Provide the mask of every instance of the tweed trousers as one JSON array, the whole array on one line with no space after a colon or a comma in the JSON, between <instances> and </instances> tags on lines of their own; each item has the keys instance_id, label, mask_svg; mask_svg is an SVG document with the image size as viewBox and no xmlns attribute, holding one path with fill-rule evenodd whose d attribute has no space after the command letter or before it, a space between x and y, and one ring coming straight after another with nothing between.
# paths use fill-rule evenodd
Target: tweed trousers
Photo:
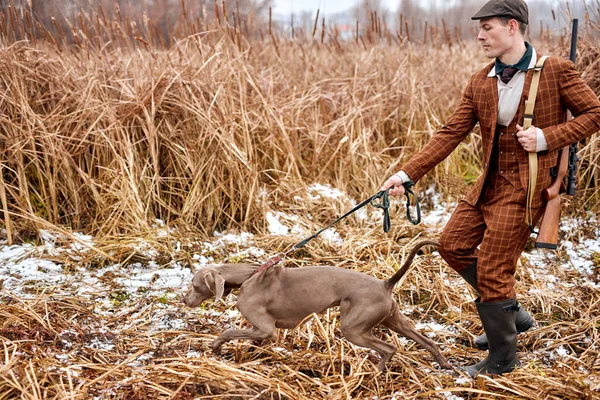
<instances>
[{"instance_id":1,"label":"tweed trousers","mask_svg":"<svg viewBox=\"0 0 600 400\"><path fill-rule=\"evenodd\" d=\"M479 292L482 302L494 302L515 298L515 277L516 265L530 235L530 231L525 221L526 191L521 188L516 188L504 177L497 172L491 172L479 200L474 206L462 199L441 234L439 252L450 267L459 272L477 262L477 275ZM544 208L532 209L535 224L542 217Z\"/></svg>"}]
</instances>

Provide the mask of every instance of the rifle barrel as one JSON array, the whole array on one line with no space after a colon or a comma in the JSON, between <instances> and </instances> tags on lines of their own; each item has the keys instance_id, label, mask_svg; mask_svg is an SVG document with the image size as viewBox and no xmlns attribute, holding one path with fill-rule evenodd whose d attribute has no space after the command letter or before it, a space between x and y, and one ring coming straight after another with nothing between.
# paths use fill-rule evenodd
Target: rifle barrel
<instances>
[{"instance_id":1,"label":"rifle barrel","mask_svg":"<svg viewBox=\"0 0 600 400\"><path fill-rule=\"evenodd\" d=\"M566 190L567 195L574 196L576 189L577 171L576 173L577 166L576 164L578 160L577 151L578 153L578 146L577 141L569 146L568 171L568 177L567 181ZM577 36L578 34L578 19L574 18L572 22L572 32L570 50L570 59L575 65L576 59Z\"/></svg>"},{"instance_id":2,"label":"rifle barrel","mask_svg":"<svg viewBox=\"0 0 600 400\"><path fill-rule=\"evenodd\" d=\"M570 51L570 57L569 57L572 62L575 63L576 59L576 47L578 31L578 19L573 19L572 29L572 33Z\"/></svg>"}]
</instances>

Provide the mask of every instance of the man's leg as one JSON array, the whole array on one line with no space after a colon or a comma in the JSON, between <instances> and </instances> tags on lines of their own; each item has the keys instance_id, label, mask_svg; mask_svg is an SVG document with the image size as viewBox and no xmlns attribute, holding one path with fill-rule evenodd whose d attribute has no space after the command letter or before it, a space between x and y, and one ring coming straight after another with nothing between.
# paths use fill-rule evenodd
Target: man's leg
<instances>
[{"instance_id":1,"label":"man's leg","mask_svg":"<svg viewBox=\"0 0 600 400\"><path fill-rule=\"evenodd\" d=\"M517 190L507 182L486 193L480 206L487 227L477 255L477 284L482 302L489 302L506 300L515 296L515 280L514 276L518 259L523 251L531 233L525 221L525 201L526 195L524 190ZM533 209L534 225L543 213L543 209Z\"/></svg>"},{"instance_id":2,"label":"man's leg","mask_svg":"<svg viewBox=\"0 0 600 400\"><path fill-rule=\"evenodd\" d=\"M536 320L521 306L519 308L515 315L515 326L517 330L517 333L525 332L531 328ZM477 262L476 262L459 273L463 279L467 282L479 293L477 282ZM475 346L481 350L488 350L489 344L486 333L484 333L477 337L474 341Z\"/></svg>"},{"instance_id":3,"label":"man's leg","mask_svg":"<svg viewBox=\"0 0 600 400\"><path fill-rule=\"evenodd\" d=\"M460 274L474 265L477 261L477 248L483 239L486 227L483 214L479 209L461 200L444 228L440 240L440 245L439 252L449 266ZM466 281L473 286L477 291L477 287L472 282Z\"/></svg>"},{"instance_id":4,"label":"man's leg","mask_svg":"<svg viewBox=\"0 0 600 400\"><path fill-rule=\"evenodd\" d=\"M440 247L439 252L450 267L457 271L462 278L479 293L477 281L477 247L483 239L486 227L483 211L461 200L445 227L440 239ZM518 332L526 332L535 322L529 313L521 307L515 316L515 324ZM484 333L475 339L475 345L482 350L487 350L489 346L486 334Z\"/></svg>"},{"instance_id":5,"label":"man's leg","mask_svg":"<svg viewBox=\"0 0 600 400\"><path fill-rule=\"evenodd\" d=\"M525 223L525 194L523 190L518 190L505 181L497 180L495 185L486 191L480 205L487 228L479 248L477 268L477 284L480 296L475 303L489 341L489 354L482 362L464 368L472 377L479 373L488 374L500 374L510 371L520 364L516 354L516 336L515 315L519 309L514 290L515 281L514 277L517 261L530 235L529 229ZM534 210L534 219L537 220L541 215L541 210Z\"/></svg>"}]
</instances>

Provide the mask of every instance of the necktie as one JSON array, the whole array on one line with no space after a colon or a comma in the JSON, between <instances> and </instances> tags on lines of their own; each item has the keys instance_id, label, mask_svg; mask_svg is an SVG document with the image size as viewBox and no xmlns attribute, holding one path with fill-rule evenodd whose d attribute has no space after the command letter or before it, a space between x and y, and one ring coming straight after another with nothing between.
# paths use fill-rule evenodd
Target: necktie
<instances>
[{"instance_id":1,"label":"necktie","mask_svg":"<svg viewBox=\"0 0 600 400\"><path fill-rule=\"evenodd\" d=\"M506 84L511 80L518 70L517 68L509 67L505 67L502 72L501 77L502 82Z\"/></svg>"}]
</instances>

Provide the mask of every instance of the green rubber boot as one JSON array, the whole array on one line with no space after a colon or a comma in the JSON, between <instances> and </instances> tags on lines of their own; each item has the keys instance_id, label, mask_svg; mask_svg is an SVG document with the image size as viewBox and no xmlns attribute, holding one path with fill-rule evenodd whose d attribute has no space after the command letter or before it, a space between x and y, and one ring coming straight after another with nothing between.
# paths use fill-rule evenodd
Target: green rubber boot
<instances>
[{"instance_id":1,"label":"green rubber boot","mask_svg":"<svg viewBox=\"0 0 600 400\"><path fill-rule=\"evenodd\" d=\"M526 332L535 323L533 318L523 307L519 307L519 309L516 313L515 318L515 325L518 333ZM459 273L463 279L479 293L477 281L477 262L474 263ZM474 342L477 348L484 350L488 350L489 346L487 337L485 333L477 337Z\"/></svg>"},{"instance_id":2,"label":"green rubber boot","mask_svg":"<svg viewBox=\"0 0 600 400\"><path fill-rule=\"evenodd\" d=\"M489 352L487 357L480 362L463 368L472 378L480 374L489 375L506 373L521 365L516 353L517 331L515 325L515 315L519 307L515 297L511 299L497 302L480 302L478 298L475 302L477 309L489 342Z\"/></svg>"}]
</instances>

